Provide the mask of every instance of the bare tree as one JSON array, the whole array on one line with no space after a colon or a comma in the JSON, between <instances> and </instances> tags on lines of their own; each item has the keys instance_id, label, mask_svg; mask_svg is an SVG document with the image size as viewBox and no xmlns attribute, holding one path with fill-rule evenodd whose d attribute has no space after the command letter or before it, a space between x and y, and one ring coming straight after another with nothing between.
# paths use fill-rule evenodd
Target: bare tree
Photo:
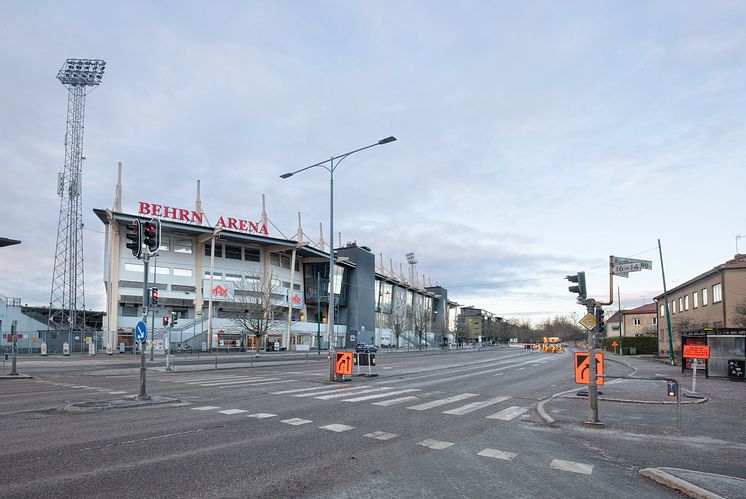
<instances>
[{"instance_id":1,"label":"bare tree","mask_svg":"<svg viewBox=\"0 0 746 499\"><path fill-rule=\"evenodd\" d=\"M396 348L400 348L400 337L404 331L409 328L409 319L407 316L403 307L393 306L390 314L384 314L384 319L385 327L391 330L396 339Z\"/></svg>"},{"instance_id":2,"label":"bare tree","mask_svg":"<svg viewBox=\"0 0 746 499\"><path fill-rule=\"evenodd\" d=\"M287 307L285 296L277 292L276 286L272 284L272 274L265 276L261 273L243 277L240 281L234 281L234 299L224 307L228 316L236 326L257 338L257 352L260 348L260 343L266 343L263 339L269 332L280 329L286 320Z\"/></svg>"},{"instance_id":3,"label":"bare tree","mask_svg":"<svg viewBox=\"0 0 746 499\"><path fill-rule=\"evenodd\" d=\"M431 327L432 316L430 308L425 306L425 299L419 299L416 294L413 299L418 303L414 304L411 316L411 323L412 329L418 340L418 350L422 350L422 341L423 337Z\"/></svg>"}]
</instances>

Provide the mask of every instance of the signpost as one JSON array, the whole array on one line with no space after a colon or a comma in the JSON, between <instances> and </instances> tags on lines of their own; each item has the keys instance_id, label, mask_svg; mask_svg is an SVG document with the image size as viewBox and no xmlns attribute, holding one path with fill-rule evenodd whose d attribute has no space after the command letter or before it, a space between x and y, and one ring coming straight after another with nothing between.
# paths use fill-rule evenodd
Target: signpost
<instances>
[{"instance_id":1,"label":"signpost","mask_svg":"<svg viewBox=\"0 0 746 499\"><path fill-rule=\"evenodd\" d=\"M578 384L590 384L590 374L591 368L589 360L590 356L589 352L574 352L574 364L575 382ZM595 352L596 368L596 375L602 376L596 378L596 385L604 385L604 373L603 352Z\"/></svg>"},{"instance_id":2,"label":"signpost","mask_svg":"<svg viewBox=\"0 0 746 499\"><path fill-rule=\"evenodd\" d=\"M692 358L692 367L693 371L692 376L692 391L684 395L693 398L704 398L704 396L696 391L696 379L698 367L698 360L702 359L706 360L710 358L710 347L703 345L683 345L683 358Z\"/></svg>"}]
</instances>

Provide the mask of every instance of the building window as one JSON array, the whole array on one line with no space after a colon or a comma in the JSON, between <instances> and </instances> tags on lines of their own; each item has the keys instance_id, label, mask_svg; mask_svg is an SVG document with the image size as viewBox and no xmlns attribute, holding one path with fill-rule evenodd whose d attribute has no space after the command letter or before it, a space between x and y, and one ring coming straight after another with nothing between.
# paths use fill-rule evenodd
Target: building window
<instances>
[{"instance_id":1,"label":"building window","mask_svg":"<svg viewBox=\"0 0 746 499\"><path fill-rule=\"evenodd\" d=\"M698 297L699 295L697 291L696 291L692 293L693 301L693 308L698 308Z\"/></svg>"},{"instance_id":2,"label":"building window","mask_svg":"<svg viewBox=\"0 0 746 499\"><path fill-rule=\"evenodd\" d=\"M192 254L193 252L192 240L184 238L173 237L173 250L175 253L186 254Z\"/></svg>"},{"instance_id":3,"label":"building window","mask_svg":"<svg viewBox=\"0 0 746 499\"><path fill-rule=\"evenodd\" d=\"M652 324L653 326L657 326L657 317L653 317L652 320Z\"/></svg>"},{"instance_id":4,"label":"building window","mask_svg":"<svg viewBox=\"0 0 746 499\"><path fill-rule=\"evenodd\" d=\"M228 281L234 281L234 282L242 280L242 276L239 274L234 274L226 273L225 276L225 280Z\"/></svg>"},{"instance_id":5,"label":"building window","mask_svg":"<svg viewBox=\"0 0 746 499\"><path fill-rule=\"evenodd\" d=\"M138 317L139 313L140 306L136 305L129 305L123 304L121 307L121 317Z\"/></svg>"},{"instance_id":6,"label":"building window","mask_svg":"<svg viewBox=\"0 0 746 499\"><path fill-rule=\"evenodd\" d=\"M713 296L712 297L713 303L717 303L721 301L722 300L721 291L721 285L722 284L718 283L712 286L713 292Z\"/></svg>"},{"instance_id":7,"label":"building window","mask_svg":"<svg viewBox=\"0 0 746 499\"><path fill-rule=\"evenodd\" d=\"M684 310L689 310L689 295L686 295L684 298Z\"/></svg>"},{"instance_id":8,"label":"building window","mask_svg":"<svg viewBox=\"0 0 746 499\"><path fill-rule=\"evenodd\" d=\"M708 305L708 292L707 288L703 288L702 291L702 305L704 306Z\"/></svg>"},{"instance_id":9,"label":"building window","mask_svg":"<svg viewBox=\"0 0 746 499\"><path fill-rule=\"evenodd\" d=\"M170 275L170 269L167 267L155 267L155 271L157 275Z\"/></svg>"},{"instance_id":10,"label":"building window","mask_svg":"<svg viewBox=\"0 0 746 499\"><path fill-rule=\"evenodd\" d=\"M245 261L260 262L260 253L259 249L253 248L244 248L244 257Z\"/></svg>"},{"instance_id":11,"label":"building window","mask_svg":"<svg viewBox=\"0 0 746 499\"><path fill-rule=\"evenodd\" d=\"M222 257L222 243L216 243L215 246L215 256L218 257ZM204 251L205 256L211 256L211 244L213 243L209 243L205 244L205 253Z\"/></svg>"},{"instance_id":12,"label":"building window","mask_svg":"<svg viewBox=\"0 0 746 499\"><path fill-rule=\"evenodd\" d=\"M227 259L242 260L242 248L239 246L225 245L225 258Z\"/></svg>"},{"instance_id":13,"label":"building window","mask_svg":"<svg viewBox=\"0 0 746 499\"><path fill-rule=\"evenodd\" d=\"M173 271L173 275L176 277L192 277L194 272L190 269L174 268Z\"/></svg>"},{"instance_id":14,"label":"building window","mask_svg":"<svg viewBox=\"0 0 746 499\"><path fill-rule=\"evenodd\" d=\"M637 326L641 325L641 319L639 318L634 318L633 321L633 325Z\"/></svg>"},{"instance_id":15,"label":"building window","mask_svg":"<svg viewBox=\"0 0 746 499\"><path fill-rule=\"evenodd\" d=\"M676 306L676 300L673 300L671 303L671 308L672 308L671 312L672 314L676 314L677 311Z\"/></svg>"},{"instance_id":16,"label":"building window","mask_svg":"<svg viewBox=\"0 0 746 499\"><path fill-rule=\"evenodd\" d=\"M163 236L162 234L160 242L159 251L169 251L170 247L170 237L168 236Z\"/></svg>"},{"instance_id":17,"label":"building window","mask_svg":"<svg viewBox=\"0 0 746 499\"><path fill-rule=\"evenodd\" d=\"M218 273L213 273L213 280L222 280L222 274ZM204 279L210 280L210 275L211 275L210 271L205 271L204 274Z\"/></svg>"},{"instance_id":18,"label":"building window","mask_svg":"<svg viewBox=\"0 0 746 499\"><path fill-rule=\"evenodd\" d=\"M144 266L141 264L139 264L125 263L125 271L143 273L144 271Z\"/></svg>"},{"instance_id":19,"label":"building window","mask_svg":"<svg viewBox=\"0 0 746 499\"><path fill-rule=\"evenodd\" d=\"M660 306L660 315L661 317L665 317L665 304L661 305Z\"/></svg>"},{"instance_id":20,"label":"building window","mask_svg":"<svg viewBox=\"0 0 746 499\"><path fill-rule=\"evenodd\" d=\"M678 300L678 308L679 312L684 312L683 301L682 297L679 297Z\"/></svg>"}]
</instances>

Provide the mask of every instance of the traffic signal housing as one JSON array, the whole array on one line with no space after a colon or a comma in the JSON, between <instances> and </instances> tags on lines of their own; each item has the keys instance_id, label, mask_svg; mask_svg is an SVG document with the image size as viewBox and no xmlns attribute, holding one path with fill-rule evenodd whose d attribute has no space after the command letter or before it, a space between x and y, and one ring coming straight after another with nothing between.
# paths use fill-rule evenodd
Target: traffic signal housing
<instances>
[{"instance_id":1,"label":"traffic signal housing","mask_svg":"<svg viewBox=\"0 0 746 499\"><path fill-rule=\"evenodd\" d=\"M567 287L571 293L578 293L578 303L585 304L587 297L585 274L584 272L579 272L574 275L567 275L566 279L572 283L577 283L577 285Z\"/></svg>"},{"instance_id":2,"label":"traffic signal housing","mask_svg":"<svg viewBox=\"0 0 746 499\"><path fill-rule=\"evenodd\" d=\"M157 306L158 302L158 288L151 288L151 305L153 306Z\"/></svg>"},{"instance_id":3,"label":"traffic signal housing","mask_svg":"<svg viewBox=\"0 0 746 499\"><path fill-rule=\"evenodd\" d=\"M135 220L134 222L126 224L126 241L127 239L126 247L132 251L133 256L139 259L142 249L142 228L139 220Z\"/></svg>"},{"instance_id":4,"label":"traffic signal housing","mask_svg":"<svg viewBox=\"0 0 746 499\"><path fill-rule=\"evenodd\" d=\"M598 336L601 337L605 336L605 320L604 316L603 309L599 306L596 311L598 328Z\"/></svg>"},{"instance_id":5,"label":"traffic signal housing","mask_svg":"<svg viewBox=\"0 0 746 499\"><path fill-rule=\"evenodd\" d=\"M171 315L171 323L172 327L176 325L178 320L178 316L177 312L172 312Z\"/></svg>"},{"instance_id":6,"label":"traffic signal housing","mask_svg":"<svg viewBox=\"0 0 746 499\"><path fill-rule=\"evenodd\" d=\"M160 245L160 221L156 219L153 219L142 224L142 236L144 245L148 248L149 253L152 255L156 253Z\"/></svg>"}]
</instances>

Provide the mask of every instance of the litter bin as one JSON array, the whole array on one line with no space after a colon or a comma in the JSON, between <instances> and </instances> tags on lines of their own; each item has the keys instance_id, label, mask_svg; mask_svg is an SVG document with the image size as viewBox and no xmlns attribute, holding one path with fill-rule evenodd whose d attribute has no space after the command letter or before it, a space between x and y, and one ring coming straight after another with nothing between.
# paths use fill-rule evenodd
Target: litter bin
<instances>
[{"instance_id":1,"label":"litter bin","mask_svg":"<svg viewBox=\"0 0 746 499\"><path fill-rule=\"evenodd\" d=\"M745 376L746 366L746 360L730 359L728 362L728 378L743 381Z\"/></svg>"}]
</instances>

